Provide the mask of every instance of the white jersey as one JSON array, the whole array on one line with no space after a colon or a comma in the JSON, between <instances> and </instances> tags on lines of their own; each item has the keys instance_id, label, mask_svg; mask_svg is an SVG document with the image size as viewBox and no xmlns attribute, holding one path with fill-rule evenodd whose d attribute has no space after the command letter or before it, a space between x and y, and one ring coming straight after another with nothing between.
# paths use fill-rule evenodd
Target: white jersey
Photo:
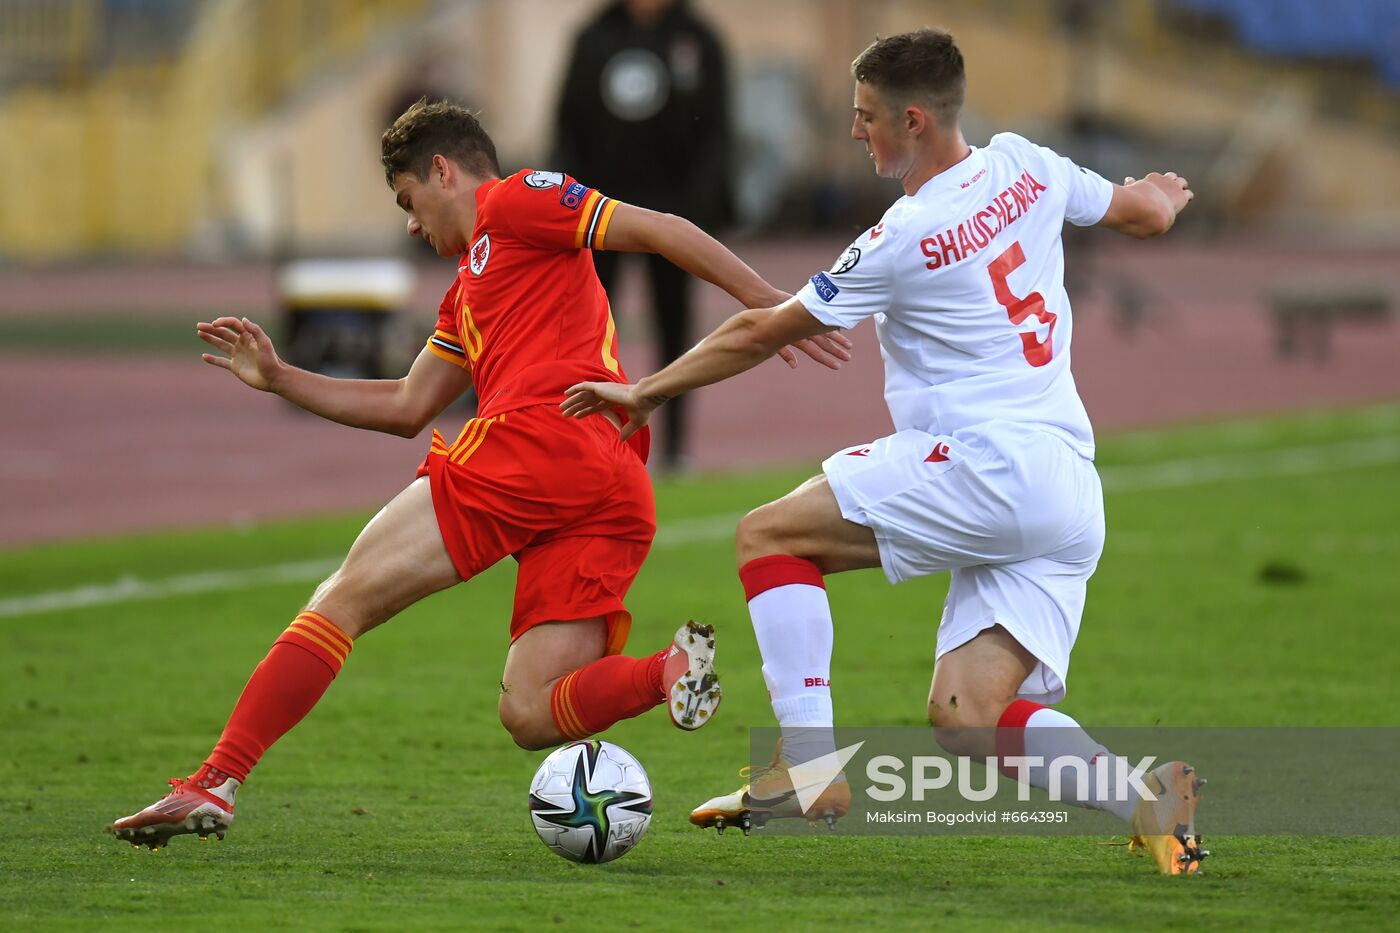
<instances>
[{"instance_id":1,"label":"white jersey","mask_svg":"<svg viewBox=\"0 0 1400 933\"><path fill-rule=\"evenodd\" d=\"M1113 184L1056 153L1005 132L889 207L881 221L852 244L829 272L817 273L796 297L822 323L847 329L873 314L886 370L885 396L896 430L917 429L938 436L997 419L1035 425L1062 437L1085 457L1094 456L1092 428L1070 372L1071 310L1063 282L1063 221L1085 226L1101 221L1111 201Z\"/></svg>"}]
</instances>

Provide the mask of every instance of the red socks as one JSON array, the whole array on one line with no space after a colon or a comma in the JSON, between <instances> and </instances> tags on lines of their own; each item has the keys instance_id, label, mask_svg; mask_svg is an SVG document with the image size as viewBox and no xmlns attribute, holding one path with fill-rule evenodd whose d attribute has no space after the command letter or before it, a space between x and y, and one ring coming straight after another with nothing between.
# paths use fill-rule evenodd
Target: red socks
<instances>
[{"instance_id":1,"label":"red socks","mask_svg":"<svg viewBox=\"0 0 1400 933\"><path fill-rule=\"evenodd\" d=\"M307 610L298 615L254 671L242 693L215 748L193 779L201 786L215 786L227 776L243 782L267 749L309 714L340 670L353 645L351 638L326 617ZM555 684L551 696L551 711L558 731L568 739L584 738L663 703L667 699L661 682L669 648L643 658L607 656L572 672Z\"/></svg>"},{"instance_id":2,"label":"red socks","mask_svg":"<svg viewBox=\"0 0 1400 933\"><path fill-rule=\"evenodd\" d=\"M551 709L557 730L567 739L580 739L605 730L621 720L634 717L664 702L666 698L661 682L666 657L671 649L667 648L654 655L645 657L611 656L599 659L567 675L555 684L551 697Z\"/></svg>"},{"instance_id":3,"label":"red socks","mask_svg":"<svg viewBox=\"0 0 1400 933\"><path fill-rule=\"evenodd\" d=\"M242 782L270 746L305 717L320 699L340 669L354 644L349 636L327 618L312 610L300 614L276 641L263 661L257 666L240 697L220 739L206 762L206 766Z\"/></svg>"}]
</instances>

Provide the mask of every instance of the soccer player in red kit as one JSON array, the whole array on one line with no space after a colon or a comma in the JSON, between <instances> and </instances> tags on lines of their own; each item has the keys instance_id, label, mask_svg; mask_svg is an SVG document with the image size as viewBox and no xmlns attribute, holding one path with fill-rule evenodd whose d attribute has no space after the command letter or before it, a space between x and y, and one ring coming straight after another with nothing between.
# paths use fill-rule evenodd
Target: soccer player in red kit
<instances>
[{"instance_id":1,"label":"soccer player in red kit","mask_svg":"<svg viewBox=\"0 0 1400 933\"><path fill-rule=\"evenodd\" d=\"M199 336L217 351L203 357L256 389L273 392L315 414L355 427L414 437L472 384L481 407L451 444L436 432L419 475L365 526L340 568L322 583L252 674L215 748L200 769L151 806L111 825L116 837L155 849L180 833L222 836L233 819L235 793L267 748L307 715L339 672L357 638L422 598L472 577L509 555L520 563L499 707L500 719L519 746L534 750L594 734L665 702L676 725L693 730L708 721L720 699L711 626L682 624L672 644L640 659L621 655L632 620L622 601L649 549L656 525L643 435L622 442L617 415L574 422L558 412L566 388L581 381L627 381L617 360L617 338L606 295L594 273L590 250L656 251L753 308L786 299L718 243L682 219L619 203L561 173L526 170L501 178L493 143L470 112L449 103L417 104L405 111L383 135L382 162L411 236L423 237L444 258L460 257L458 275L442 303L435 331L404 379L341 380L286 366L261 328L247 319L224 318L198 325ZM805 353L833 368L847 357L844 340L799 343Z\"/></svg>"}]
</instances>

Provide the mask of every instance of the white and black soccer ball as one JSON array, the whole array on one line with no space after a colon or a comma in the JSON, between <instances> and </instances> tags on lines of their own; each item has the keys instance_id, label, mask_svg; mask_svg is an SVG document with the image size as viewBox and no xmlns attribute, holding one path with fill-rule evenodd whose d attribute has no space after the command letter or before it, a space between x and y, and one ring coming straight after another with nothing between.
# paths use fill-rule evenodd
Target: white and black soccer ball
<instances>
[{"instance_id":1,"label":"white and black soccer ball","mask_svg":"<svg viewBox=\"0 0 1400 933\"><path fill-rule=\"evenodd\" d=\"M652 792L648 776L638 760L622 748L609 742L591 740L574 742L555 750L541 763L532 780L529 797L530 816L536 832L548 848L564 858L583 863L600 863L614 860L632 849L643 838L652 818Z\"/></svg>"}]
</instances>

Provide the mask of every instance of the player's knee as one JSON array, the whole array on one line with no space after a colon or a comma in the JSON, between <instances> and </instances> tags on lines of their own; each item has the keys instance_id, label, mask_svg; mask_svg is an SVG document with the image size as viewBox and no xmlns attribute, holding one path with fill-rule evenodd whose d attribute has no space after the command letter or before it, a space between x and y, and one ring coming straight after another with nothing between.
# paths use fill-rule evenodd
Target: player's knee
<instances>
[{"instance_id":1,"label":"player's knee","mask_svg":"<svg viewBox=\"0 0 1400 933\"><path fill-rule=\"evenodd\" d=\"M542 716L534 705L522 702L509 694L503 694L497 707L501 723L511 736L513 741L522 749L534 751L549 748L559 743L559 737L556 727L548 715Z\"/></svg>"},{"instance_id":2,"label":"player's knee","mask_svg":"<svg viewBox=\"0 0 1400 933\"><path fill-rule=\"evenodd\" d=\"M354 640L388 619L388 615L377 609L371 594L364 592L359 580L352 574L347 574L343 568L334 573L318 586L306 608L324 615Z\"/></svg>"},{"instance_id":3,"label":"player's knee","mask_svg":"<svg viewBox=\"0 0 1400 933\"><path fill-rule=\"evenodd\" d=\"M740 566L758 558L786 552L777 503L769 503L748 513L739 521L736 532L736 550Z\"/></svg>"},{"instance_id":4,"label":"player's knee","mask_svg":"<svg viewBox=\"0 0 1400 933\"><path fill-rule=\"evenodd\" d=\"M981 756L992 754L995 749L995 728L1000 712L995 705L970 696L959 697L953 694L945 694L929 699L928 715L937 744L948 753L956 755Z\"/></svg>"},{"instance_id":5,"label":"player's knee","mask_svg":"<svg viewBox=\"0 0 1400 933\"><path fill-rule=\"evenodd\" d=\"M949 707L945 701L930 699L928 709L929 722L933 727L935 741L942 749L951 754L963 754L966 743L966 736L962 722L956 710Z\"/></svg>"},{"instance_id":6,"label":"player's knee","mask_svg":"<svg viewBox=\"0 0 1400 933\"><path fill-rule=\"evenodd\" d=\"M347 597L345 577L338 571L319 584L305 609L322 615L353 639L357 638L372 626L367 624L363 614L356 610L353 599Z\"/></svg>"}]
</instances>

